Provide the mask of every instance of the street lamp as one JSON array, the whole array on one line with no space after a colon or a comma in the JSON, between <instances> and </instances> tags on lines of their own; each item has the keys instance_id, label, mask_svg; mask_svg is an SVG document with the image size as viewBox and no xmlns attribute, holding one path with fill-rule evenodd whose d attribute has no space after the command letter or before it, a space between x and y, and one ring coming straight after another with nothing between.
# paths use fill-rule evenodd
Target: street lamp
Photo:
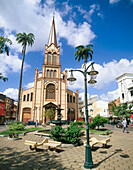
<instances>
[{"instance_id":1,"label":"street lamp","mask_svg":"<svg viewBox=\"0 0 133 170\"><path fill-rule=\"evenodd\" d=\"M84 89L85 93L84 91L85 95L85 105L86 121L86 129L87 139L87 143L85 151L85 159L84 168L87 168L88 169L93 167L92 157L90 144L89 143L89 128L88 113L87 97L87 73L89 76L90 74L90 80L88 82L91 86L94 86L96 82L96 80L95 80L98 73L98 72L94 70L94 65L93 67L94 62L90 62L92 63L86 68L86 64L84 64L84 71L80 70L69 70L71 71L71 75L70 76L67 80L68 80L70 84L74 84L74 81L76 81L76 78L74 78L73 73L73 71L77 71L83 74L84 78ZM91 66L91 70L89 73L88 70Z\"/></svg>"}]
</instances>

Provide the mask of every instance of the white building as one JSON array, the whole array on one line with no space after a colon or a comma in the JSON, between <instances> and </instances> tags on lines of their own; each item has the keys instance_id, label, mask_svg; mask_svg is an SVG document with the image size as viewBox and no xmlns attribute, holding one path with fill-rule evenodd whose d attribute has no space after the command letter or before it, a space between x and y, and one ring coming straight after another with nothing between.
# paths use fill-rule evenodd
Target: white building
<instances>
[{"instance_id":1,"label":"white building","mask_svg":"<svg viewBox=\"0 0 133 170\"><path fill-rule=\"evenodd\" d=\"M93 96L95 97L90 97L92 98L88 99L88 113L90 117L94 117L93 114L93 103L97 102L98 100L98 96Z\"/></svg>"},{"instance_id":2,"label":"white building","mask_svg":"<svg viewBox=\"0 0 133 170\"><path fill-rule=\"evenodd\" d=\"M133 73L125 73L116 78L117 82L118 82L118 86L120 95L120 103L122 103L133 104Z\"/></svg>"},{"instance_id":3,"label":"white building","mask_svg":"<svg viewBox=\"0 0 133 170\"><path fill-rule=\"evenodd\" d=\"M93 117L97 116L99 114L101 116L105 117L109 117L109 111L108 106L108 102L107 102L100 100L93 103Z\"/></svg>"}]
</instances>

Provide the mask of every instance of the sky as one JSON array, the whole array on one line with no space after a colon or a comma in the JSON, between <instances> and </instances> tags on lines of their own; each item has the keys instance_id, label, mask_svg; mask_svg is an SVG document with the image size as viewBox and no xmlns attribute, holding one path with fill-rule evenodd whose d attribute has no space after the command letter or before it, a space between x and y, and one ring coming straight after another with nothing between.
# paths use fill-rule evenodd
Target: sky
<instances>
[{"instance_id":1,"label":"sky","mask_svg":"<svg viewBox=\"0 0 133 170\"><path fill-rule=\"evenodd\" d=\"M97 95L99 100L110 101L118 98L119 96L118 84L115 78L127 72L128 73L133 73L133 0L65 0L12 0L0 0L0 35L4 36L12 40L12 44L10 47L10 55L8 56L4 53L0 55L0 71L4 76L8 77L8 81L4 82L0 79L0 92L17 101L18 96L18 92L22 57L21 53L22 49L21 45L16 43L16 34L21 32L32 33L35 35L35 41L33 47L27 47L24 68L22 84L23 90L34 86L33 85L36 66L40 72L44 61L45 46L48 42L48 39L52 22L53 14L54 12L57 38L57 45L61 47L60 56L61 70L63 71L73 69L83 69L84 60L79 62L74 58L75 48L78 45L84 45L93 44L93 50L94 52L92 60L95 62L94 67L99 73L97 77L97 84L93 87L88 86L88 96L92 97ZM83 75L78 72L74 72L74 76L77 80L73 86L68 84L68 88L74 91L79 90L79 95L83 100L84 90L84 82ZM89 81L89 76L87 78Z\"/></svg>"}]
</instances>

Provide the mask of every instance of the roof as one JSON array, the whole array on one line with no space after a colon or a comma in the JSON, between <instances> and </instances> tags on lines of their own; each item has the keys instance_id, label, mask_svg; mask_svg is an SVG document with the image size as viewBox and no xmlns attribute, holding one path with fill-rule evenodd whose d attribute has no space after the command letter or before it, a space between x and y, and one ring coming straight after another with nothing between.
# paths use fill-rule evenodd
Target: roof
<instances>
[{"instance_id":1,"label":"roof","mask_svg":"<svg viewBox=\"0 0 133 170\"><path fill-rule=\"evenodd\" d=\"M50 46L52 43L55 44L56 48L57 46L56 33L54 20L54 16L53 15L53 20L50 33L48 42L48 46Z\"/></svg>"},{"instance_id":2,"label":"roof","mask_svg":"<svg viewBox=\"0 0 133 170\"><path fill-rule=\"evenodd\" d=\"M55 107L59 107L58 106L51 102L48 103L43 106L44 108L47 107L51 107L51 105Z\"/></svg>"},{"instance_id":3,"label":"roof","mask_svg":"<svg viewBox=\"0 0 133 170\"><path fill-rule=\"evenodd\" d=\"M133 73L125 73L121 75L116 78L118 81L118 79L127 75L132 75L133 77Z\"/></svg>"}]
</instances>

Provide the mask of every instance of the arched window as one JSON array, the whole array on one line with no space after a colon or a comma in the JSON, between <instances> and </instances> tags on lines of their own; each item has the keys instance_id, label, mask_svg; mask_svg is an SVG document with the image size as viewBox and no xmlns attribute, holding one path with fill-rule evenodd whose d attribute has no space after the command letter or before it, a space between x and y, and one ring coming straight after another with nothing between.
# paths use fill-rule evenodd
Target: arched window
<instances>
[{"instance_id":1,"label":"arched window","mask_svg":"<svg viewBox=\"0 0 133 170\"><path fill-rule=\"evenodd\" d=\"M56 70L54 70L54 78L56 78Z\"/></svg>"},{"instance_id":2,"label":"arched window","mask_svg":"<svg viewBox=\"0 0 133 170\"><path fill-rule=\"evenodd\" d=\"M55 85L53 84L48 84L46 88L46 99L55 99Z\"/></svg>"},{"instance_id":3,"label":"arched window","mask_svg":"<svg viewBox=\"0 0 133 170\"><path fill-rule=\"evenodd\" d=\"M53 55L53 64L57 64L56 63L57 54L55 52Z\"/></svg>"},{"instance_id":4,"label":"arched window","mask_svg":"<svg viewBox=\"0 0 133 170\"><path fill-rule=\"evenodd\" d=\"M31 96L30 101L34 100L33 99L33 93L31 93Z\"/></svg>"},{"instance_id":5,"label":"arched window","mask_svg":"<svg viewBox=\"0 0 133 170\"><path fill-rule=\"evenodd\" d=\"M48 60L48 64L51 64L51 52L48 52L48 57L47 55Z\"/></svg>"},{"instance_id":6,"label":"arched window","mask_svg":"<svg viewBox=\"0 0 133 170\"><path fill-rule=\"evenodd\" d=\"M26 95L23 96L23 101L26 101Z\"/></svg>"},{"instance_id":7,"label":"arched window","mask_svg":"<svg viewBox=\"0 0 133 170\"><path fill-rule=\"evenodd\" d=\"M27 101L29 101L29 94L27 94Z\"/></svg>"},{"instance_id":8,"label":"arched window","mask_svg":"<svg viewBox=\"0 0 133 170\"><path fill-rule=\"evenodd\" d=\"M49 70L47 70L47 77L49 77Z\"/></svg>"},{"instance_id":9,"label":"arched window","mask_svg":"<svg viewBox=\"0 0 133 170\"><path fill-rule=\"evenodd\" d=\"M51 79L53 76L53 70L51 70L50 75Z\"/></svg>"}]
</instances>

